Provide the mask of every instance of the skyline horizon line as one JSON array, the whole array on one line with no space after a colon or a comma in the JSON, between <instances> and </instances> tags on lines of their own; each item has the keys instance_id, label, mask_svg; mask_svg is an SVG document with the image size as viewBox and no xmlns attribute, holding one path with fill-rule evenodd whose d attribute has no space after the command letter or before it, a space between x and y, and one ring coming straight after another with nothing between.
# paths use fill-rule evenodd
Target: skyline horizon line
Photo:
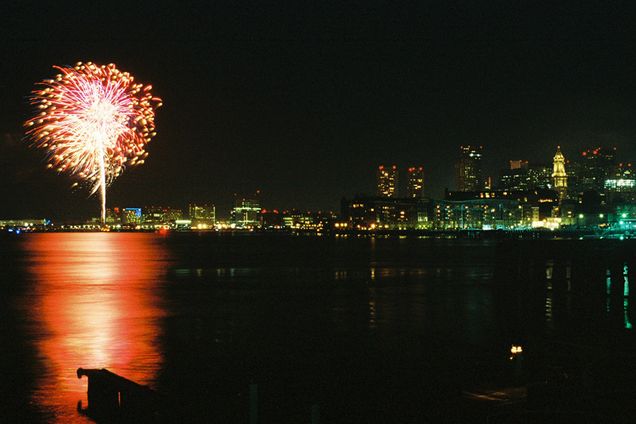
<instances>
[{"instance_id":1,"label":"skyline horizon line","mask_svg":"<svg viewBox=\"0 0 636 424\"><path fill-rule=\"evenodd\" d=\"M425 182L424 187L428 190L427 197L434 199L443 196L446 191L457 190L456 172L446 172L453 177L453 185L441 187L431 192L431 187L436 185L429 182L427 167L422 161L402 161L386 161L376 162L376 167L386 164L395 165L402 173L410 167L414 166L423 168ZM324 210L339 210L338 204L342 198L352 198L356 196L373 196L375 191L372 187L366 190L352 191L339 196L333 196L331 200L317 207L303 203L293 204L289 198L275 203L282 205L277 209ZM556 145L561 151L565 151L566 165L585 157L585 152L607 148L611 149L615 152L620 151L616 145L606 144L583 144L574 150L581 154L572 154L572 148L567 149L560 145ZM227 193L220 196L221 200L212 202L216 205L227 210L231 209L234 197L238 194L245 197L245 195L234 190L231 195ZM502 172L511 168L499 166L497 172L486 176L492 178L493 187L497 187ZM511 161L528 161L530 165L541 166L548 166L549 162L527 160L527 159L506 159L508 166ZM169 200L167 203L181 207L186 207L191 201L182 199L178 200ZM372 185L375 180L370 171L365 179ZM265 197L271 196L272 192L257 188ZM459 154L452 163L451 170L456 167L459 159ZM147 205L160 205L165 202L143 202ZM86 211L79 216L85 217L90 216L91 212ZM464 146L474 146L466 143L457 145L460 149ZM616 161L622 164L631 164L631 160L626 161ZM118 201L117 204L130 203L137 203L126 201ZM60 214L52 213L48 216L60 217ZM47 174L57 176L57 174L44 170ZM488 148L487 144L482 143L478 146ZM9 217L15 215L5 215L1 216ZM486 159L491 155L485 154ZM404 191L404 187L399 191ZM67 216L72 214L64 214Z\"/></svg>"}]
</instances>

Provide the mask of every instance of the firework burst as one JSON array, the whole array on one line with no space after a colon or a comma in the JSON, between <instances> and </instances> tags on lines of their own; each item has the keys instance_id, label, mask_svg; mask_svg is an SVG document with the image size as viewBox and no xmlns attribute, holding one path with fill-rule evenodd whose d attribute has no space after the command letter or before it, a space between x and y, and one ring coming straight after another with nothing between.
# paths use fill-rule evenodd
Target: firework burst
<instances>
[{"instance_id":1,"label":"firework burst","mask_svg":"<svg viewBox=\"0 0 636 424\"><path fill-rule=\"evenodd\" d=\"M45 80L37 84L37 89L32 92L31 102L38 110L37 115L25 123L26 131L34 146L47 150L48 167L67 174L88 185L91 195L99 191L101 199L101 220L105 222L106 188L128 166L143 164L148 154L144 146L156 135L154 118L156 108L161 106L161 99L151 96L152 86L135 83L132 74L118 70L114 64L100 65L79 62L73 67L54 66L59 72L54 79Z\"/></svg>"}]
</instances>

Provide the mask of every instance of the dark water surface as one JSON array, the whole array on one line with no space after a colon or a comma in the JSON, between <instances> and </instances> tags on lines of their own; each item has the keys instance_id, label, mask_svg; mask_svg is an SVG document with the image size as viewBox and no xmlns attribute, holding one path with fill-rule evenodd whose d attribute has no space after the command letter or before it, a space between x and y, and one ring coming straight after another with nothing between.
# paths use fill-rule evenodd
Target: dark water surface
<instances>
[{"instance_id":1,"label":"dark water surface","mask_svg":"<svg viewBox=\"0 0 636 424\"><path fill-rule=\"evenodd\" d=\"M89 421L76 411L78 400L86 401L86 379L77 380L76 368L105 368L166 394L183 422L247 423L249 383L258 383L260 423L310 422L311 405L319 405L322 423L465 421L456 403L463 389L484 386L505 386L535 379L550 365L583 369L618 354L631 359L635 343L632 327L634 314L629 285L636 267L635 245L626 241L500 241L406 238L343 238L254 235L177 234L169 236L135 233L51 233L1 238L0 284L0 422L64 422ZM524 346L525 363L521 372L508 358L512 343ZM618 377L609 377L605 383L625 387Z\"/></svg>"}]
</instances>

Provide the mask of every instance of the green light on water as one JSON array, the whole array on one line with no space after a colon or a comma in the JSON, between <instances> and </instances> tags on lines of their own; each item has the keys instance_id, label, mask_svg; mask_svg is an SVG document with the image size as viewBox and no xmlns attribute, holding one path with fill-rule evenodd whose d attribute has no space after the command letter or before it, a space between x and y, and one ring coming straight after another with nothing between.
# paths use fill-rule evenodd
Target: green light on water
<instances>
[{"instance_id":1,"label":"green light on water","mask_svg":"<svg viewBox=\"0 0 636 424\"><path fill-rule=\"evenodd\" d=\"M632 329L632 325L629 316L628 312L629 306L628 299L624 299L624 325L625 329L631 330Z\"/></svg>"}]
</instances>

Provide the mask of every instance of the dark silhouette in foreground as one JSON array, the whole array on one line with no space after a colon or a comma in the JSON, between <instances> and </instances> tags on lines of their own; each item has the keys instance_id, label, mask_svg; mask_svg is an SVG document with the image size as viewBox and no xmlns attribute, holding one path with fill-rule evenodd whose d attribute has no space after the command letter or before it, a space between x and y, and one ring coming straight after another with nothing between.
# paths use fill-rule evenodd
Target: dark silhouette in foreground
<instances>
[{"instance_id":1,"label":"dark silhouette in foreground","mask_svg":"<svg viewBox=\"0 0 636 424\"><path fill-rule=\"evenodd\" d=\"M77 368L77 377L88 376L88 406L83 409L81 399L78 403L78 412L83 414L99 422L151 422L161 421L162 414L161 410L163 405L159 394L148 387L144 386L104 369L89 369Z\"/></svg>"}]
</instances>

